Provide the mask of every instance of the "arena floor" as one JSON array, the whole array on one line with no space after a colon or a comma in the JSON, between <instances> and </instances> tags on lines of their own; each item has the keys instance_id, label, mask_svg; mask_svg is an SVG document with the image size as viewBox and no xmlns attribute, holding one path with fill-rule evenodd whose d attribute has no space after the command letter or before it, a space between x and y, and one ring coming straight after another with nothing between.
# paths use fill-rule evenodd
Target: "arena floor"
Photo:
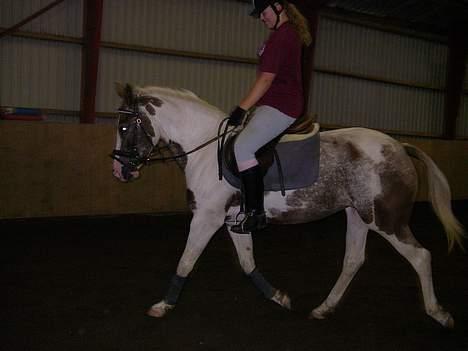
<instances>
[{"instance_id":1,"label":"arena floor","mask_svg":"<svg viewBox=\"0 0 468 351\"><path fill-rule=\"evenodd\" d=\"M425 350L468 350L468 255L458 250L447 256L447 245L441 226L427 204L417 203L412 220L412 228L419 241L432 252L434 281L439 301L454 315L456 326L454 330L445 330L424 314L416 272L381 238L372 232L368 238L366 262L356 277L335 314L326 320L307 320L307 314L325 298L338 276L344 252L345 219L344 212L308 225L273 226L254 237L257 265L272 284L289 292L293 300L293 312L288 312L265 300L241 272L232 244L226 231L220 230L206 249L195 268L176 308L166 318L159 320L145 316L146 309L162 297L183 249L188 230L190 217L182 215L162 216L140 215L83 218L10 220L0 222L2 274L2 285L7 297L0 313L2 335L0 349L7 351L138 350L250 350L255 351L338 350ZM454 210L458 218L468 227L468 201L454 203Z\"/></svg>"}]
</instances>

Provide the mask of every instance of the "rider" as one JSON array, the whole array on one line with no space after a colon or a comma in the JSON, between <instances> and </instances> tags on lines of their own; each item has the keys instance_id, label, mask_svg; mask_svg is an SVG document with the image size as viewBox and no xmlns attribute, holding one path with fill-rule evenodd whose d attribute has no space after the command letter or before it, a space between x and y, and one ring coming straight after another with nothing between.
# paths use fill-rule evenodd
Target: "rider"
<instances>
[{"instance_id":1,"label":"rider","mask_svg":"<svg viewBox=\"0 0 468 351\"><path fill-rule=\"evenodd\" d=\"M231 227L232 231L241 234L246 234L262 229L266 226L266 219L263 202L264 191L263 180L263 175L254 153L264 145L285 131L303 112L302 51L302 46L311 44L311 37L306 20L294 5L282 0L254 0L251 15L260 19L271 32L268 38L258 51L259 63L256 80L248 93L231 113L229 117L228 124L235 126L240 125L249 109L256 105L253 117L240 133L235 143L234 152L241 179L245 201L245 216L240 223Z\"/></svg>"}]
</instances>

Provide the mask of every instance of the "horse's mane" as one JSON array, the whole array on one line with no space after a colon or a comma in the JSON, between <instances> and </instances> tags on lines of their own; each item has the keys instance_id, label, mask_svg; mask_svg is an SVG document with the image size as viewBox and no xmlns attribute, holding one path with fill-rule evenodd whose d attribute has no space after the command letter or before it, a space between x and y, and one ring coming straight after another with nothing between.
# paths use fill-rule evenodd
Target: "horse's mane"
<instances>
[{"instance_id":1,"label":"horse's mane","mask_svg":"<svg viewBox=\"0 0 468 351\"><path fill-rule=\"evenodd\" d=\"M146 93L153 94L161 94L166 96L170 96L189 99L194 99L202 101L196 94L189 90L180 88L163 87L157 86L147 86L139 88Z\"/></svg>"},{"instance_id":2,"label":"horse's mane","mask_svg":"<svg viewBox=\"0 0 468 351\"><path fill-rule=\"evenodd\" d=\"M145 94L154 95L163 99L163 101L165 96L170 99L173 98L180 99L197 104L204 108L211 110L217 114L223 114L223 112L217 107L200 98L200 97L193 92L189 90L181 88L177 88L156 86L145 86L138 89Z\"/></svg>"}]
</instances>

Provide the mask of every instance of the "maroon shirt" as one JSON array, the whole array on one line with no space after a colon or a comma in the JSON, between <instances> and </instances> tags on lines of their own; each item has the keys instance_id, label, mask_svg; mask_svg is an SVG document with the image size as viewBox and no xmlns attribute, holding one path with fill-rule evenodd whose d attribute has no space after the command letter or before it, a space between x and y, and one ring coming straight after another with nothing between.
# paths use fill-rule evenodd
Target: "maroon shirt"
<instances>
[{"instance_id":1,"label":"maroon shirt","mask_svg":"<svg viewBox=\"0 0 468 351\"><path fill-rule=\"evenodd\" d=\"M267 40L260 49L258 53L260 60L258 71L263 72L275 73L276 75L270 88L261 99L257 102L256 106L265 105L273 107L293 118L299 117L303 112L304 104L302 80L302 43L292 24L286 22L278 28L278 30L272 32Z\"/></svg>"}]
</instances>

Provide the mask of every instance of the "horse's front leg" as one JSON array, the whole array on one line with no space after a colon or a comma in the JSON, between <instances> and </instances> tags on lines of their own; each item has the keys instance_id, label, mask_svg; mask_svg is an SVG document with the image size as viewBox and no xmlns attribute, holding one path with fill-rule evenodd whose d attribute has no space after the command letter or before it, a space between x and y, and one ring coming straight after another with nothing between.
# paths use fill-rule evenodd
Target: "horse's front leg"
<instances>
[{"instance_id":1,"label":"horse's front leg","mask_svg":"<svg viewBox=\"0 0 468 351\"><path fill-rule=\"evenodd\" d=\"M249 234L238 234L231 231L228 229L229 233L234 244L239 260L241 266L245 274L250 278L253 283L263 294L268 299L269 299L283 307L289 309L291 308L291 304L289 296L285 293L273 287L264 277L256 266L253 251L253 247L252 236Z\"/></svg>"},{"instance_id":2,"label":"horse's front leg","mask_svg":"<svg viewBox=\"0 0 468 351\"><path fill-rule=\"evenodd\" d=\"M185 249L179 261L176 273L172 278L166 295L163 300L152 306L147 313L150 316L159 318L164 316L170 310L174 308L184 285L186 278L192 270L195 263L216 231L224 224L225 212L221 210L202 209L195 212L190 225L190 232L186 244Z\"/></svg>"}]
</instances>

